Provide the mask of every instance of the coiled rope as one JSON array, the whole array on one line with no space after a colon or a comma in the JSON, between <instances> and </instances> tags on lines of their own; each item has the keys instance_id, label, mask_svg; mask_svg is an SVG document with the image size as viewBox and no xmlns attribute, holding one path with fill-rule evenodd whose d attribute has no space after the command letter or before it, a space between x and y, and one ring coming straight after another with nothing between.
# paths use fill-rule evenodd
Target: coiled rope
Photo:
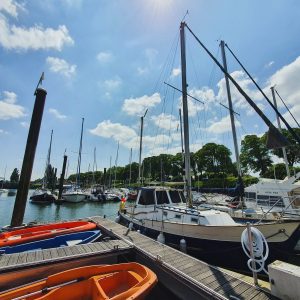
<instances>
[{"instance_id":1,"label":"coiled rope","mask_svg":"<svg viewBox=\"0 0 300 300\"><path fill-rule=\"evenodd\" d=\"M265 261L267 260L269 253L269 248L266 240L264 236L258 229L254 227L250 227L251 231L252 239L253 259L251 256L251 253L247 229L244 230L241 236L241 240L242 246L244 253L250 258L247 262L248 268L253 272L259 272L263 270L266 274L268 274L267 270L265 268Z\"/></svg>"}]
</instances>

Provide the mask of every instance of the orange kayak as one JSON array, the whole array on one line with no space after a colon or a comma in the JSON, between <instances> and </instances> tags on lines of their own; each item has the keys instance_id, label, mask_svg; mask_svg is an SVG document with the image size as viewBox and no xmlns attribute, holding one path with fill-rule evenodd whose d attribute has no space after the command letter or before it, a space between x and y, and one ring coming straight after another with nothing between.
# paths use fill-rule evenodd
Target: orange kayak
<instances>
[{"instance_id":1,"label":"orange kayak","mask_svg":"<svg viewBox=\"0 0 300 300\"><path fill-rule=\"evenodd\" d=\"M63 234L83 231L92 230L96 228L96 224L91 222L83 221L70 221L72 222L55 223L43 225L39 225L0 233L0 247L11 246L38 240L52 237Z\"/></svg>"},{"instance_id":2,"label":"orange kayak","mask_svg":"<svg viewBox=\"0 0 300 300\"><path fill-rule=\"evenodd\" d=\"M37 299L44 300L55 300L60 299L69 300L80 300L84 299L93 300L107 300L142 299L147 295L157 282L157 277L151 270L144 266L137 263L128 263L112 265L92 266L81 267L62 272L49 276L46 280L40 281L0 294L0 300L16 299L29 300L33 300Z\"/></svg>"}]
</instances>

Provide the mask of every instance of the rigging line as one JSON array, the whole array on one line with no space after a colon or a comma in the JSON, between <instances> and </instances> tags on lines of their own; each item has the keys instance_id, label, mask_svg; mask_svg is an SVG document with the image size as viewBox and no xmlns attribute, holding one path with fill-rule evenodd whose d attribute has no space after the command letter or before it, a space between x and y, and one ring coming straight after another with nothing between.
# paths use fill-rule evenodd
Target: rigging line
<instances>
[{"instance_id":1,"label":"rigging line","mask_svg":"<svg viewBox=\"0 0 300 300\"><path fill-rule=\"evenodd\" d=\"M285 103L282 98L279 94L277 90L275 88L275 91L278 96L284 105L285 107L288 111L300 129L300 126L296 119L295 119L293 115Z\"/></svg>"},{"instance_id":2,"label":"rigging line","mask_svg":"<svg viewBox=\"0 0 300 300\"><path fill-rule=\"evenodd\" d=\"M247 101L253 108L256 112L263 120L267 126L275 132L279 136L284 140L286 141L286 139L278 130L273 124L264 114L261 110L247 94L240 86L235 80L224 68L219 62L211 53L199 39L188 26L186 23L185 25L192 35L206 52L214 61L223 72L233 84L237 89L244 97ZM295 134L293 130L292 132L293 134L298 143L300 144L300 139L297 134ZM291 127L288 124L289 128Z\"/></svg>"},{"instance_id":3,"label":"rigging line","mask_svg":"<svg viewBox=\"0 0 300 300\"><path fill-rule=\"evenodd\" d=\"M169 125L169 137L167 149L167 153L169 150L169 149L171 141L171 128L172 122L173 110L174 104L175 94L175 90L173 90L172 104L171 109L171 115Z\"/></svg>"},{"instance_id":4,"label":"rigging line","mask_svg":"<svg viewBox=\"0 0 300 300\"><path fill-rule=\"evenodd\" d=\"M285 119L274 105L269 99L263 91L259 86L254 79L249 73L243 65L235 55L226 43L225 44L226 48L227 48L239 64L249 77L268 102L271 106L278 116L290 131L295 138L298 142L300 145L300 137L298 136L287 122Z\"/></svg>"},{"instance_id":5,"label":"rigging line","mask_svg":"<svg viewBox=\"0 0 300 300\"><path fill-rule=\"evenodd\" d=\"M181 94L182 92L183 91L170 84L166 82L163 83L174 89L180 92ZM204 102L194 97L187 93L187 96L195 100L196 101L202 103L200 104L204 104Z\"/></svg>"},{"instance_id":6,"label":"rigging line","mask_svg":"<svg viewBox=\"0 0 300 300\"><path fill-rule=\"evenodd\" d=\"M180 38L179 32L177 31L176 30L176 34L169 52L166 58L165 63L160 73L156 83L155 82L153 93L158 89L159 83L160 82L163 75L164 71L167 67L167 64L169 60L170 55L171 57L172 49L174 48L174 44L175 46L176 52L177 50ZM176 42L177 40L177 44Z\"/></svg>"}]
</instances>

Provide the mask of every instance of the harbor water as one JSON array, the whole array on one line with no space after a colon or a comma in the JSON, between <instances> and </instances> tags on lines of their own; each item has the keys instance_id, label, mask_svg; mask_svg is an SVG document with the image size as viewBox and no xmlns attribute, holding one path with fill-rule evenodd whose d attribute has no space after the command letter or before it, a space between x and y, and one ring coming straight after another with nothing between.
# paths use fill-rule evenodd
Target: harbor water
<instances>
[{"instance_id":1,"label":"harbor water","mask_svg":"<svg viewBox=\"0 0 300 300\"><path fill-rule=\"evenodd\" d=\"M63 203L58 205L54 204L38 204L32 203L29 199L34 190L29 190L24 219L23 223L36 222L48 222L64 220L68 220L84 218L98 215L113 219L117 216L117 212L119 208L119 202L109 202L105 203L88 201L77 203ZM16 196L14 191L0 194L0 228L10 224L14 206L15 198Z\"/></svg>"}]
</instances>

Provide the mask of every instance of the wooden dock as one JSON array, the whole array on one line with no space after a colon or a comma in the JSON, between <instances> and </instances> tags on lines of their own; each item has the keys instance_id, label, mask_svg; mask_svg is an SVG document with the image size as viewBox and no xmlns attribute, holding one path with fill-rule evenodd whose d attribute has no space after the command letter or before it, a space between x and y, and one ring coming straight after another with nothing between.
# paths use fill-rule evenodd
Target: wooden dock
<instances>
[{"instance_id":1,"label":"wooden dock","mask_svg":"<svg viewBox=\"0 0 300 300\"><path fill-rule=\"evenodd\" d=\"M180 299L240 299L255 300L274 299L268 291L256 287L244 280L240 274L212 266L170 247L157 242L135 231L130 231L128 235L123 235L127 231L125 227L105 218L96 216L89 219L98 225L103 232L115 240L104 241L88 244L23 253L0 256L0 291L33 281L33 277L40 279L52 274L70 268L93 264L114 263L129 261L136 261L150 267L157 275L160 283L170 289Z\"/></svg>"},{"instance_id":2,"label":"wooden dock","mask_svg":"<svg viewBox=\"0 0 300 300\"><path fill-rule=\"evenodd\" d=\"M172 283L172 291L177 290L176 295L183 299L195 299L195 293L191 291L194 289L198 294L200 289L204 292L200 295L204 298L227 299L251 299L255 300L274 299L267 291L257 288L253 285L241 279L242 275L232 272L227 272L223 269L212 266L170 247L157 242L137 232L131 231L126 237L124 234L127 229L123 226L112 221L101 217L92 217L91 220L98 224L101 230L111 235L112 234L118 238L129 243L129 245L133 246L140 261L142 260L146 264L148 260L146 258L153 262L149 266L159 275L162 269L166 270L169 274L173 273L173 279L180 279L180 282L186 285L187 289L182 289L182 286L174 281L166 282L167 286ZM160 277L159 280L165 280Z\"/></svg>"}]
</instances>

